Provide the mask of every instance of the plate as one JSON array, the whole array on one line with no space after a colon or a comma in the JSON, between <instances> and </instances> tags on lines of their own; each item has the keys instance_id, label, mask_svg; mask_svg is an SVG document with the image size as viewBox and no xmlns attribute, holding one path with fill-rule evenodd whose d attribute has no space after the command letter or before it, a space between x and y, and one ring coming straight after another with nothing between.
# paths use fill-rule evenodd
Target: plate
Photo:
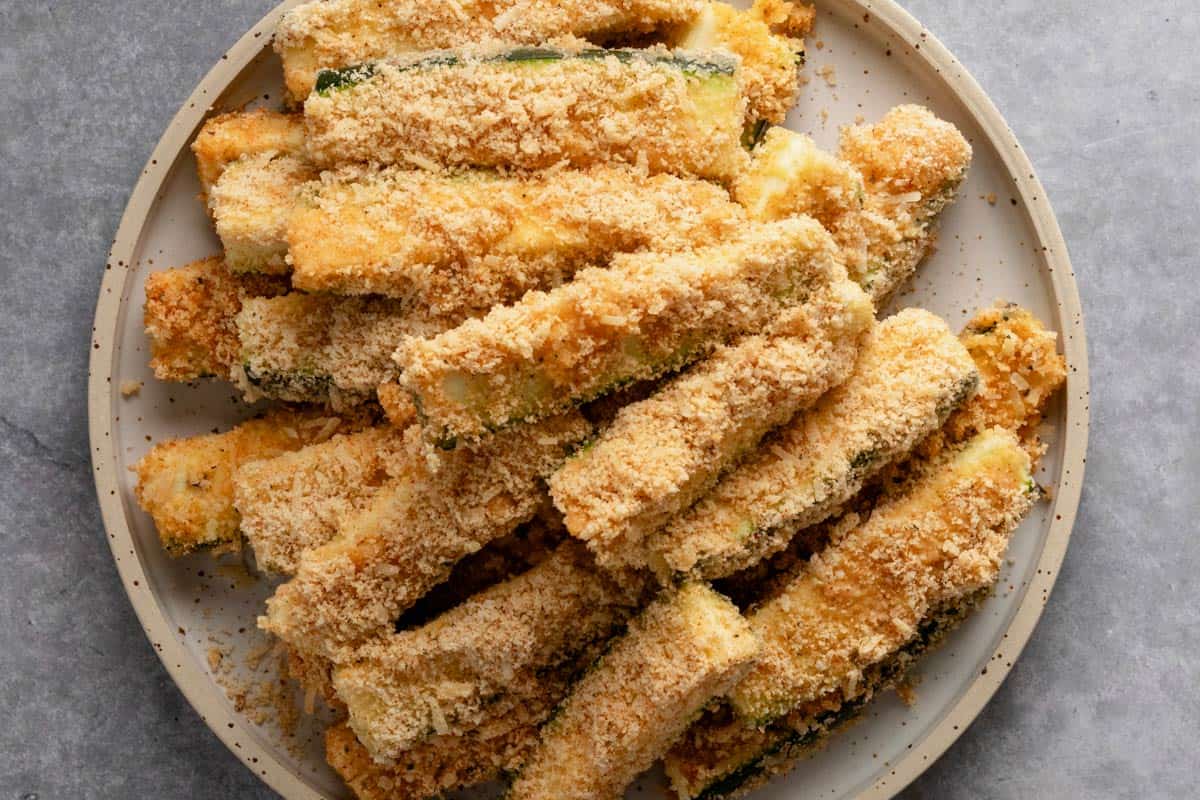
<instances>
[{"instance_id":1,"label":"plate","mask_svg":"<svg viewBox=\"0 0 1200 800\"><path fill-rule=\"evenodd\" d=\"M959 328L976 308L1002 297L1025 305L1057 332L1070 367L1066 390L1049 410L1045 432L1050 446L1037 480L1054 488L1052 500L1039 505L1015 534L997 592L939 650L920 664L916 702L908 708L890 695L874 703L862 722L833 738L826 749L752 796L759 800L799 797L890 798L935 760L965 729L1002 682L1034 628L1058 573L1079 502L1088 425L1088 381L1083 317L1068 254L1050 205L1025 153L992 103L959 62L914 19L894 3L828 0L819 4L818 28L809 41L808 84L787 126L810 133L824 146L834 146L839 124L876 120L896 103L920 102L959 127L975 147L975 159L958 201L944 216L940 247L895 304L924 306ZM126 590L147 635L173 678L207 724L245 764L287 799L344 798L349 793L323 763L317 724L306 722L291 739L237 711L238 695L223 688L246 677L245 650L255 647L253 623L272 587L247 577L237 564L216 564L206 555L174 561L164 556L151 521L136 505L130 468L156 441L226 428L246 413L230 387L218 383L189 386L156 382L148 368L148 344L142 331L143 282L148 273L220 252L201 203L188 144L210 110L278 104L282 94L279 64L268 44L279 16L299 0L289 0L272 11L219 60L170 123L145 167L120 224L101 284L91 352L89 399L92 458L104 524ZM631 791L631 796L661 798L653 776ZM145 382L139 394L126 397L119 389L127 381Z\"/></svg>"}]
</instances>

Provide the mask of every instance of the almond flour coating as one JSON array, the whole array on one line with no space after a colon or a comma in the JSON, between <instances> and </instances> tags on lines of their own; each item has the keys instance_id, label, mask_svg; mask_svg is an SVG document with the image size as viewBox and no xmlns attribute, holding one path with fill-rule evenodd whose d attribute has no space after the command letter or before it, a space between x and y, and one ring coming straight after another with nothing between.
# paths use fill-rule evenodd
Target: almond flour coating
<instances>
[{"instance_id":1,"label":"almond flour coating","mask_svg":"<svg viewBox=\"0 0 1200 800\"><path fill-rule=\"evenodd\" d=\"M266 154L303 156L305 149L305 133L302 117L298 114L286 114L260 109L255 111L226 113L207 119L191 145L194 154L203 198L207 197L229 164L247 155Z\"/></svg>"},{"instance_id":2,"label":"almond flour coating","mask_svg":"<svg viewBox=\"0 0 1200 800\"><path fill-rule=\"evenodd\" d=\"M231 274L222 259L213 257L178 268L154 272L147 277L145 287L144 324L151 350L150 365L159 380L184 382L206 377L230 378L231 367L237 363L239 347L235 319L248 298L276 296L287 291L287 282L274 278Z\"/></svg>"},{"instance_id":3,"label":"almond flour coating","mask_svg":"<svg viewBox=\"0 0 1200 800\"><path fill-rule=\"evenodd\" d=\"M726 238L745 222L745 215L720 186L667 175L647 176L627 167L601 166L582 171L560 170L529 175L502 175L483 171L449 175L394 167L379 171L352 167L328 173L307 188L288 228L294 287L343 294L382 294L429 307L434 314L461 317L482 313L493 305L514 302L531 289L548 289L564 283L579 267L606 263L614 254L651 249L661 252L689 249Z\"/></svg>"},{"instance_id":4,"label":"almond flour coating","mask_svg":"<svg viewBox=\"0 0 1200 800\"><path fill-rule=\"evenodd\" d=\"M784 309L802 301L812 280L826 274L834 258L834 245L818 223L805 217L749 227L723 244L677 254L640 253L615 256L609 269L582 269L572 282L549 292L531 292L512 306L496 308L483 318L469 321L432 339L408 338L397 353L402 383L413 394L430 437L437 442L476 437L520 419L533 419L598 397L630 382L658 377L696 360L738 334L762 330Z\"/></svg>"},{"instance_id":5,"label":"almond flour coating","mask_svg":"<svg viewBox=\"0 0 1200 800\"><path fill-rule=\"evenodd\" d=\"M244 422L229 431L160 442L133 467L139 479L134 491L139 504L154 520L164 549L175 557L200 549L237 549L241 543L240 518L234 504L234 476L240 467L256 460L270 458L327 440L336 433L355 430L370 422L366 413L343 417L318 409L297 409L279 408L261 417Z\"/></svg>"},{"instance_id":6,"label":"almond flour coating","mask_svg":"<svg viewBox=\"0 0 1200 800\"><path fill-rule=\"evenodd\" d=\"M490 40L514 44L534 45L566 35L603 40L612 36L649 33L657 29L685 22L698 14L703 5L701 0L499 0L493 2L428 0L323 0L301 4L283 16L273 43L282 58L286 86L292 98L303 99L312 91L319 69L344 67L412 51L444 49Z\"/></svg>"},{"instance_id":7,"label":"almond flour coating","mask_svg":"<svg viewBox=\"0 0 1200 800\"><path fill-rule=\"evenodd\" d=\"M260 460L242 466L235 475L235 506L241 517L241 530L254 552L259 569L282 575L295 574L302 552L327 543L335 536L342 520L365 507L384 483L403 477L414 455L405 445L403 429L383 425L344 435L269 459Z\"/></svg>"},{"instance_id":8,"label":"almond flour coating","mask_svg":"<svg viewBox=\"0 0 1200 800\"><path fill-rule=\"evenodd\" d=\"M491 438L475 449L463 447L451 452L426 452L412 475L383 487L364 510L344 520L336 539L303 555L295 576L276 590L258 624L301 652L315 653L341 663L351 658L357 645L387 629L405 609L447 577L456 562L532 518L544 501L543 480L590 431L578 413L551 418L536 425L523 426ZM421 448L419 428L410 428L404 436L413 448Z\"/></svg>"},{"instance_id":9,"label":"almond flour coating","mask_svg":"<svg viewBox=\"0 0 1200 800\"><path fill-rule=\"evenodd\" d=\"M335 670L334 685L340 698L347 704L352 728L377 761L389 763L404 757L404 752L433 736L466 734L491 718L507 714L514 704L524 704L529 687L537 685L536 674L574 660L586 647L608 639L636 611L645 582L632 576L624 584L597 570L578 544L568 542L535 568L476 595L422 627L367 644L356 655L354 663Z\"/></svg>"},{"instance_id":10,"label":"almond flour coating","mask_svg":"<svg viewBox=\"0 0 1200 800\"><path fill-rule=\"evenodd\" d=\"M557 715L541 729L540 740L506 795L509 800L618 800L639 773L649 768L712 699L721 695L744 674L759 652L760 644L733 604L703 584L689 584L658 599L631 623L628 631L573 688Z\"/></svg>"},{"instance_id":11,"label":"almond flour coating","mask_svg":"<svg viewBox=\"0 0 1200 800\"><path fill-rule=\"evenodd\" d=\"M664 172L728 182L748 161L740 142L745 106L734 61L726 55L675 53L659 48L642 51L595 51L568 44L559 50L507 51L485 48L462 49L379 63L335 75L331 88L314 92L305 103L308 152L322 169L344 163L402 164L424 168L440 166L502 167L537 170L564 163L579 168L612 163L634 164L653 173Z\"/></svg>"},{"instance_id":12,"label":"almond flour coating","mask_svg":"<svg viewBox=\"0 0 1200 800\"><path fill-rule=\"evenodd\" d=\"M848 379L766 439L761 448L719 482L714 490L669 525L651 545L657 569L666 576L701 575L708 578L724 577L783 549L795 533L834 514L883 467L910 452L976 390L979 375L969 354L940 318L919 309L907 309L884 321L868 336Z\"/></svg>"},{"instance_id":13,"label":"almond flour coating","mask_svg":"<svg viewBox=\"0 0 1200 800\"><path fill-rule=\"evenodd\" d=\"M595 443L568 461L550 480L552 494L571 534L586 541L602 564L648 563L645 540L712 488L720 475L757 446L762 436L842 382L854 367L861 336L875 323L872 303L856 284L846 279L843 266L831 261L826 286L815 289L807 303L783 313L767 333L747 337L723 347L647 399L623 408Z\"/></svg>"}]
</instances>

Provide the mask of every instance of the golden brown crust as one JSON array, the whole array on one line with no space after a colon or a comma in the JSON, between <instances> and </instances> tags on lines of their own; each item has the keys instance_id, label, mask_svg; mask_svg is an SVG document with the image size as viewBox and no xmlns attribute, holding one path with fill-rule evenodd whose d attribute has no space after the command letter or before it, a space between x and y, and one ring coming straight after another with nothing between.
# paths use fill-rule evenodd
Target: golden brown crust
<instances>
[{"instance_id":1,"label":"golden brown crust","mask_svg":"<svg viewBox=\"0 0 1200 800\"><path fill-rule=\"evenodd\" d=\"M351 431L367 422L366 414L343 418L318 409L296 410L282 408L241 424L226 432L166 441L158 444L134 466L138 478L135 494L141 507L153 518L163 546L171 555L178 556L203 548L236 548L241 545L240 518L234 504L234 476L240 467L255 460L269 458L323 441L340 431Z\"/></svg>"},{"instance_id":2,"label":"golden brown crust","mask_svg":"<svg viewBox=\"0 0 1200 800\"><path fill-rule=\"evenodd\" d=\"M401 61L376 64L372 76L353 85L311 95L304 106L310 156L322 167L358 162L429 167L444 166L506 167L535 170L566 163L578 168L611 163L635 164L657 174L662 172L728 181L744 167L747 158L740 144L744 105L735 74L697 74L653 59L656 55L667 58L666 51L648 51L648 58L564 58L530 67L488 61L496 56L495 48L455 50L456 64L411 68ZM728 56L705 55L726 63ZM567 44L568 54L579 46Z\"/></svg>"},{"instance_id":3,"label":"golden brown crust","mask_svg":"<svg viewBox=\"0 0 1200 800\"><path fill-rule=\"evenodd\" d=\"M353 168L327 173L304 192L304 199L291 218L288 231L294 285L299 289L347 294L379 293L428 307L436 314L461 317L482 313L494 305L512 302L531 289L549 289L566 281L579 267L606 263L615 253L653 249L662 253L712 243L733 233L745 216L724 190L710 183L665 175L647 176L629 168L604 166L581 171L560 170L530 175L503 175L475 172L453 175L393 168L380 170Z\"/></svg>"},{"instance_id":4,"label":"golden brown crust","mask_svg":"<svg viewBox=\"0 0 1200 800\"><path fill-rule=\"evenodd\" d=\"M227 165L220 177L210 191L208 203L217 234L223 244L227 265L234 273L251 272L286 275L290 270L288 260L287 224L298 193L316 174L303 157L265 152L249 154Z\"/></svg>"},{"instance_id":5,"label":"golden brown crust","mask_svg":"<svg viewBox=\"0 0 1200 800\"><path fill-rule=\"evenodd\" d=\"M196 159L198 177L201 185L202 197L206 198L228 164L246 155L265 153L300 155L304 154L304 127L300 115L285 114L262 109L245 112L233 112L219 115L206 120L191 146Z\"/></svg>"},{"instance_id":6,"label":"golden brown crust","mask_svg":"<svg viewBox=\"0 0 1200 800\"><path fill-rule=\"evenodd\" d=\"M258 623L300 651L318 653L339 662L352 658L355 646L389 627L398 615L448 575L454 563L533 517L543 503L542 480L588 432L588 425L577 414L556 417L492 437L475 449L461 447L451 452L426 452L417 426L405 432L405 445L413 452L411 476L386 485L362 511L345 520L336 539L304 554L295 577L277 589Z\"/></svg>"},{"instance_id":7,"label":"golden brown crust","mask_svg":"<svg viewBox=\"0 0 1200 800\"><path fill-rule=\"evenodd\" d=\"M707 578L724 577L785 547L793 534L836 513L878 470L911 451L974 391L979 376L968 352L938 317L918 309L908 309L884 321L867 339L849 378L812 407L772 434L761 449L723 478L713 491L668 526L652 545L666 575L700 574Z\"/></svg>"},{"instance_id":8,"label":"golden brown crust","mask_svg":"<svg viewBox=\"0 0 1200 800\"><path fill-rule=\"evenodd\" d=\"M537 44L565 35L606 38L614 34L646 33L693 18L704 4L698 0L510 0L451 2L442 0L324 0L298 5L282 18L275 37L275 48L282 56L286 87L293 98L303 99L311 92L319 67L337 68L413 51L442 49L490 40L512 44Z\"/></svg>"},{"instance_id":9,"label":"golden brown crust","mask_svg":"<svg viewBox=\"0 0 1200 800\"><path fill-rule=\"evenodd\" d=\"M672 517L690 506L715 484L719 475L756 447L760 438L771 428L786 421L843 380L852 371L862 334L875 322L872 303L838 263L805 304L784 313L765 334L750 336L724 347L643 401L625 407L594 444L567 462L550 480L551 492L571 534L586 541L603 565L648 563L644 542Z\"/></svg>"},{"instance_id":10,"label":"golden brown crust","mask_svg":"<svg viewBox=\"0 0 1200 800\"><path fill-rule=\"evenodd\" d=\"M273 296L287 292L286 282L275 278L230 274L222 259L213 257L178 268L150 273L145 282L144 325L151 344L151 366L159 380L188 381L210 376L229 379L231 366L236 363L239 348L235 319L246 298Z\"/></svg>"},{"instance_id":11,"label":"golden brown crust","mask_svg":"<svg viewBox=\"0 0 1200 800\"><path fill-rule=\"evenodd\" d=\"M430 340L408 338L397 354L402 383L417 397L429 435L438 440L457 436L474 437L518 419L532 419L593 398L629 382L657 377L685 365L738 334L761 330L784 309L795 304L813 278L825 274L834 258L833 244L819 224L805 217L749 226L736 237L718 245L678 254L639 253L616 256L608 269L583 269L572 282L547 293L531 292L513 306L496 308L480 320L471 320Z\"/></svg>"},{"instance_id":12,"label":"golden brown crust","mask_svg":"<svg viewBox=\"0 0 1200 800\"><path fill-rule=\"evenodd\" d=\"M535 568L482 592L424 626L367 644L355 654L355 662L334 671L334 686L349 709L351 727L378 762L401 760L405 751L432 736L463 735L525 701L538 673L575 659L588 646L605 640L636 611L645 581L637 580L616 581L595 568L581 546L568 541Z\"/></svg>"}]
</instances>

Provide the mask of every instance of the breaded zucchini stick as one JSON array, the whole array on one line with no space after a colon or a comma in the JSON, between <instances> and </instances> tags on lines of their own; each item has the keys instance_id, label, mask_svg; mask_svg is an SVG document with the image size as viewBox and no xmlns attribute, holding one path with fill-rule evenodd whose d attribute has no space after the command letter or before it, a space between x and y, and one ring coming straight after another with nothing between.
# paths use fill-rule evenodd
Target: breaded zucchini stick
<instances>
[{"instance_id":1,"label":"breaded zucchini stick","mask_svg":"<svg viewBox=\"0 0 1200 800\"><path fill-rule=\"evenodd\" d=\"M256 272L270 274L287 274L290 270L288 259L287 225L297 196L307 182L316 177L316 173L304 158L292 155L264 152L249 154L227 165L209 193L208 202L216 232L224 247L226 261L233 272Z\"/></svg>"},{"instance_id":2,"label":"breaded zucchini stick","mask_svg":"<svg viewBox=\"0 0 1200 800\"><path fill-rule=\"evenodd\" d=\"M305 150L305 132L302 117L298 114L287 114L260 109L254 111L226 113L207 119L191 145L195 158L203 197L207 197L229 164L245 156L263 154L302 156Z\"/></svg>"},{"instance_id":3,"label":"breaded zucchini stick","mask_svg":"<svg viewBox=\"0 0 1200 800\"><path fill-rule=\"evenodd\" d=\"M523 426L491 438L476 448L461 448L449 453L431 452L417 460L415 474L385 486L364 510L343 521L338 538L303 555L297 574L267 601L267 613L258 623L300 651L320 654L340 663L350 657L356 644L388 627L397 616L448 575L456 562L493 540L506 535L535 514L543 502L542 480L589 434L589 425L576 413ZM415 448L421 432L414 426L405 435Z\"/></svg>"},{"instance_id":4,"label":"breaded zucchini stick","mask_svg":"<svg viewBox=\"0 0 1200 800\"><path fill-rule=\"evenodd\" d=\"M402 478L416 454L406 447L402 429L383 425L344 435L282 455L245 464L237 471L234 481L234 504L241 518L240 529L255 553L257 567L270 573L293 575L303 552L332 540L342 519L362 509L387 481Z\"/></svg>"},{"instance_id":5,"label":"breaded zucchini stick","mask_svg":"<svg viewBox=\"0 0 1200 800\"><path fill-rule=\"evenodd\" d=\"M743 91L747 99L746 122L751 135L766 123L781 124L796 102L799 86L799 71L804 63L804 36L811 26L813 15L811 8L789 0L757 0L749 10L739 10L720 0L708 0L699 14L686 24L677 28L670 39L672 46L689 51L726 50L739 57Z\"/></svg>"},{"instance_id":6,"label":"breaded zucchini stick","mask_svg":"<svg viewBox=\"0 0 1200 800\"><path fill-rule=\"evenodd\" d=\"M471 320L432 339L407 338L395 357L402 370L401 383L412 392L432 439L450 444L458 437L473 438L518 420L535 419L592 399L634 381L658 377L692 362L736 335L763 329L783 310L805 299L810 282L827 274L835 255L835 246L819 224L810 219L794 218L776 223L751 226L725 243L680 254L639 253L616 256L608 269L582 269L572 282L547 293L531 292L514 305L495 309L482 319Z\"/></svg>"},{"instance_id":7,"label":"breaded zucchini stick","mask_svg":"<svg viewBox=\"0 0 1200 800\"><path fill-rule=\"evenodd\" d=\"M785 312L767 333L747 337L723 347L647 399L624 407L596 442L572 458L550 479L551 493L572 535L587 542L602 564L648 564L644 540L710 490L720 475L756 446L766 431L788 420L846 378L854 367L862 334L875 322L871 301L836 262L831 262L828 285L815 290L808 303Z\"/></svg>"},{"instance_id":8,"label":"breaded zucchini stick","mask_svg":"<svg viewBox=\"0 0 1200 800\"><path fill-rule=\"evenodd\" d=\"M665 175L645 176L627 167L603 166L581 171L563 170L519 176L474 171L455 175L397 168L379 170L352 168L326 174L306 189L287 229L295 288L355 295L373 293L412 300L439 315L462 317L519 299L527 290L557 287L582 266L603 264L616 253L653 249L664 253L720 241L745 223L745 214L722 188L706 182Z\"/></svg>"},{"instance_id":9,"label":"breaded zucchini stick","mask_svg":"<svg viewBox=\"0 0 1200 800\"><path fill-rule=\"evenodd\" d=\"M834 514L879 470L912 450L975 391L979 375L968 352L939 318L920 309L907 309L885 320L866 339L849 379L769 437L762 448L722 479L711 493L671 523L650 545L654 567L664 577L701 576L707 578L725 577L784 548L796 532Z\"/></svg>"},{"instance_id":10,"label":"breaded zucchini stick","mask_svg":"<svg viewBox=\"0 0 1200 800\"><path fill-rule=\"evenodd\" d=\"M287 291L287 282L271 277L231 275L221 258L211 257L182 267L154 272L147 277L145 286L144 327L150 342L151 356L150 365L159 380L187 382L205 377L229 378L232 365L236 364L239 346L235 319L247 298L276 296Z\"/></svg>"},{"instance_id":11,"label":"breaded zucchini stick","mask_svg":"<svg viewBox=\"0 0 1200 800\"><path fill-rule=\"evenodd\" d=\"M229 431L160 442L133 467L139 478L134 491L140 505L154 520L164 549L173 556L180 556L202 548L235 549L241 544L240 517L234 505L234 475L241 466L258 459L270 458L327 440L337 432L352 431L366 422L365 413L343 418L323 410L282 408L240 424Z\"/></svg>"},{"instance_id":12,"label":"breaded zucchini stick","mask_svg":"<svg viewBox=\"0 0 1200 800\"><path fill-rule=\"evenodd\" d=\"M473 597L424 626L370 643L357 652L353 663L335 670L332 682L339 696L347 705L351 727L376 760L390 764L414 746L435 735L461 735L525 702L529 686L536 686L536 674L572 660L588 646L603 641L617 631L636 610L646 582L636 577L618 581L597 569L579 544L568 541L538 566Z\"/></svg>"},{"instance_id":13,"label":"breaded zucchini stick","mask_svg":"<svg viewBox=\"0 0 1200 800\"><path fill-rule=\"evenodd\" d=\"M996 579L1010 535L1039 493L1030 473L1030 460L1013 434L998 428L985 431L936 461L908 487L879 504L868 519L844 532L749 617L750 626L765 644L760 658L729 695L731 707L741 721L711 717L691 731L665 760L676 794L682 798L723 798L736 796L784 768L828 730L856 714L874 690L890 677L881 671L903 669L905 653L926 648L932 631L955 623Z\"/></svg>"},{"instance_id":14,"label":"breaded zucchini stick","mask_svg":"<svg viewBox=\"0 0 1200 800\"><path fill-rule=\"evenodd\" d=\"M631 623L629 630L574 688L555 717L543 727L538 744L507 793L509 800L616 800L637 776L659 758L710 700L721 695L743 675L760 650L760 644L732 603L703 584L689 584L658 599Z\"/></svg>"},{"instance_id":15,"label":"breaded zucchini stick","mask_svg":"<svg viewBox=\"0 0 1200 800\"><path fill-rule=\"evenodd\" d=\"M814 215L828 227L841 247L849 271L881 306L914 271L936 242L935 224L939 215L954 199L971 160L971 146L953 125L939 119L922 106L906 105L892 109L878 123L844 128L837 160L818 150L808 137L778 128L770 130L756 152L751 167L736 182L733 193L755 219L776 219L798 213Z\"/></svg>"},{"instance_id":16,"label":"breaded zucchini stick","mask_svg":"<svg viewBox=\"0 0 1200 800\"><path fill-rule=\"evenodd\" d=\"M407 335L432 335L450 325L409 310L399 301L375 297L351 298L320 294L294 293L279 297L246 300L236 320L241 355L232 378L250 402L264 397L300 402L332 402L335 407L346 407L369 399L380 384L395 380L398 371L391 357L396 345Z\"/></svg>"},{"instance_id":17,"label":"breaded zucchini stick","mask_svg":"<svg viewBox=\"0 0 1200 800\"><path fill-rule=\"evenodd\" d=\"M286 87L292 98L303 99L312 91L319 69L343 67L393 56L408 51L444 49L487 40L533 45L565 35L605 40L614 35L644 34L692 19L702 7L702 0L500 0L493 2L468 0L452 3L439 0L324 0L301 4L282 17L273 43L282 60Z\"/></svg>"},{"instance_id":18,"label":"breaded zucchini stick","mask_svg":"<svg viewBox=\"0 0 1200 800\"><path fill-rule=\"evenodd\" d=\"M310 155L322 169L350 161L422 167L467 166L542 169L565 163L576 168L623 162L649 170L729 182L748 161L740 142L745 103L740 91L736 60L719 53L694 54L664 50L598 50L578 46L502 49L484 47L427 54L323 73L304 107Z\"/></svg>"}]
</instances>

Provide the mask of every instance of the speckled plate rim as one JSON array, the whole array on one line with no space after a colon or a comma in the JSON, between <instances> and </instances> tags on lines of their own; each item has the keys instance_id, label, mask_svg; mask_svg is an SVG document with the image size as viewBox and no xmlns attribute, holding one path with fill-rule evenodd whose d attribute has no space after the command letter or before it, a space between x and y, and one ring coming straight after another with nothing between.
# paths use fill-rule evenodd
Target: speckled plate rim
<instances>
[{"instance_id":1,"label":"speckled plate rim","mask_svg":"<svg viewBox=\"0 0 1200 800\"><path fill-rule=\"evenodd\" d=\"M145 167L127 205L111 249L99 293L92 338L88 402L91 455L102 518L121 580L144 630L170 675L203 720L234 754L273 789L291 800L324 798L284 764L244 718L234 713L172 628L139 559L119 481L119 459L111 420L120 388L114 380L117 336L127 308L128 283L144 228L176 157L186 146L216 99L268 45L280 15L302 0L285 0L250 29L203 78L168 126ZM1036 626L1065 555L1081 495L1089 427L1087 350L1082 309L1067 249L1049 201L1025 152L993 103L959 61L913 17L891 0L843 0L911 46L924 64L938 74L995 147L1016 186L1044 252L1057 305L1056 325L1069 366L1063 460L1054 496L1051 521L1035 573L999 646L967 690L947 709L939 722L883 777L859 793L859 800L889 799L924 771L961 735L1001 685Z\"/></svg>"}]
</instances>

